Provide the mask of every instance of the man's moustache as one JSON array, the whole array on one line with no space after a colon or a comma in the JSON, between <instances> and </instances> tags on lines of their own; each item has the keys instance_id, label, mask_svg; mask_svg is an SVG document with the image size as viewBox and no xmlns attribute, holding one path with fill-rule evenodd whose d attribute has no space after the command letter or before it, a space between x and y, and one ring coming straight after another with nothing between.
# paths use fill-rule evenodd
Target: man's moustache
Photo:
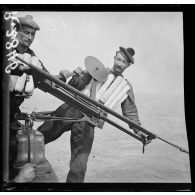
<instances>
[{"instance_id":1,"label":"man's moustache","mask_svg":"<svg viewBox=\"0 0 195 195\"><path fill-rule=\"evenodd\" d=\"M121 67L116 65L115 68L119 69L123 69Z\"/></svg>"}]
</instances>

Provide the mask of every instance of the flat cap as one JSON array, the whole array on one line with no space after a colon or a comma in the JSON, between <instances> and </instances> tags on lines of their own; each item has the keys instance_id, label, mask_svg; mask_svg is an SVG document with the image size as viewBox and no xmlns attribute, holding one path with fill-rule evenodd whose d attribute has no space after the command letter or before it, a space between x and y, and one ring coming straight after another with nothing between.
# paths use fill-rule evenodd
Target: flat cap
<instances>
[{"instance_id":1,"label":"flat cap","mask_svg":"<svg viewBox=\"0 0 195 195\"><path fill-rule=\"evenodd\" d=\"M40 30L40 28L33 19L34 18L30 15L26 15L25 17L18 17L19 23L15 20L14 21L16 24L17 30L18 28L18 24L20 28L22 26L27 26L28 27L36 30Z\"/></svg>"},{"instance_id":2,"label":"flat cap","mask_svg":"<svg viewBox=\"0 0 195 195\"><path fill-rule=\"evenodd\" d=\"M127 49L123 47L119 47L120 51L124 54L124 56L127 60L128 62L134 64L134 60L133 56L135 53L134 49L129 47L128 49L127 47Z\"/></svg>"}]
</instances>

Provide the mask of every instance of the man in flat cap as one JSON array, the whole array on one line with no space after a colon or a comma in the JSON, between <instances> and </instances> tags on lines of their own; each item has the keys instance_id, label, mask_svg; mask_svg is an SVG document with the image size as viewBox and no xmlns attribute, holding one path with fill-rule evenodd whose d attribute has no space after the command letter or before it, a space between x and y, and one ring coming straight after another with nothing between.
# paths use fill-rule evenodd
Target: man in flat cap
<instances>
[{"instance_id":1,"label":"man in flat cap","mask_svg":"<svg viewBox=\"0 0 195 195\"><path fill-rule=\"evenodd\" d=\"M55 173L52 168L49 162L46 159L45 175L43 169L41 174L37 177L35 173L36 166L31 164L27 164L24 169L19 172L14 168L14 164L16 159L17 151L16 143L17 129L21 128L21 124L15 117L16 115L21 113L19 106L23 103L25 98L29 98L25 92L18 93L12 86L15 84L12 83L14 79L11 79L15 76L19 78L25 73L30 74L30 68L19 63L16 69L11 70L10 81L11 85L9 86L10 96L10 159L9 163L10 167L10 180L17 182L30 182L32 179L32 182L57 182L57 178ZM36 56L34 52L29 48L33 42L37 30L40 30L40 28L34 21L32 16L27 15L24 17L18 17L19 23L15 21L15 27L17 30L17 35L16 37L19 42L18 46L15 49L18 54L29 54L31 58ZM43 70L47 71L43 65L40 61L40 65Z\"/></svg>"},{"instance_id":2,"label":"man in flat cap","mask_svg":"<svg viewBox=\"0 0 195 195\"><path fill-rule=\"evenodd\" d=\"M18 31L17 32L17 37L16 37L19 42L18 46L15 49L18 54L22 54L27 53L31 55L32 56L36 56L34 52L29 48L32 43L33 43L35 36L37 30L40 30L39 26L33 21L33 17L29 15L24 16L26 17L18 17L19 23L15 21L15 26ZM19 112L20 113L19 107L25 99L26 95L25 93L21 94L16 93L13 89L10 89L10 106L11 112L10 110L11 115L11 119L15 120L14 117L15 113ZM24 72L29 73L30 69L29 67L19 63L18 67L16 69L12 70L11 71L11 75L13 75L22 76L22 75ZM45 68L41 62L41 65L44 70ZM12 81L13 80L9 81L12 82Z\"/></svg>"},{"instance_id":3,"label":"man in flat cap","mask_svg":"<svg viewBox=\"0 0 195 195\"><path fill-rule=\"evenodd\" d=\"M19 42L17 49L18 52L23 54L24 53L28 53L32 55L35 55L33 51L29 48L32 43L33 43L35 36L37 30L40 30L40 27L33 21L33 17L31 15L27 15L24 17L18 17L19 23L15 21L15 25L18 30L17 34L17 38Z\"/></svg>"},{"instance_id":4,"label":"man in flat cap","mask_svg":"<svg viewBox=\"0 0 195 195\"><path fill-rule=\"evenodd\" d=\"M65 123L58 121L47 121L41 125L38 130L44 134L46 144L56 140L58 138L65 132L71 130L71 152L70 169L66 181L71 183L75 182L80 183L84 182L85 174L86 174L88 158L91 151L94 138L94 129L95 127L88 122L79 122ZM134 63L134 57L135 52L133 48L127 48L119 47L119 51L117 51L114 57L114 66L110 69L106 72L112 74L116 77L121 76L124 71ZM128 96L121 104L122 111L123 115L139 125L141 125L138 114L138 111L135 103L133 91L131 84L127 82L130 87L129 91L127 92ZM77 108L65 103L57 108L53 115L59 117L81 118L83 115ZM77 78L72 78L69 83L71 85L79 90L82 90L86 88L94 77L97 77L93 73L89 75L89 71L82 74L78 74L73 77ZM136 134L146 141L147 141L147 136L143 133L139 132L137 129L133 129ZM64 75L70 75L71 73Z\"/></svg>"}]
</instances>

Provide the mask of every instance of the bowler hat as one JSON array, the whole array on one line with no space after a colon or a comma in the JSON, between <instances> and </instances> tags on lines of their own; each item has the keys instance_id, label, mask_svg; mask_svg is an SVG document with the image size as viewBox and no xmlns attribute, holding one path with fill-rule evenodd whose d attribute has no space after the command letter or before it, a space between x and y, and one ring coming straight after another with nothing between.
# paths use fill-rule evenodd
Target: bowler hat
<instances>
[{"instance_id":1,"label":"bowler hat","mask_svg":"<svg viewBox=\"0 0 195 195\"><path fill-rule=\"evenodd\" d=\"M134 60L133 56L135 53L134 49L129 47L128 49L127 47L127 49L123 47L119 47L120 51L124 54L124 56L127 60L128 62L134 64Z\"/></svg>"},{"instance_id":2,"label":"bowler hat","mask_svg":"<svg viewBox=\"0 0 195 195\"><path fill-rule=\"evenodd\" d=\"M17 27L26 26L33 29L38 30L40 30L40 28L34 21L32 16L31 15L27 15L24 17L18 17L19 22L19 24L17 20L15 20L13 21L17 24L16 25L17 30L19 28Z\"/></svg>"}]
</instances>

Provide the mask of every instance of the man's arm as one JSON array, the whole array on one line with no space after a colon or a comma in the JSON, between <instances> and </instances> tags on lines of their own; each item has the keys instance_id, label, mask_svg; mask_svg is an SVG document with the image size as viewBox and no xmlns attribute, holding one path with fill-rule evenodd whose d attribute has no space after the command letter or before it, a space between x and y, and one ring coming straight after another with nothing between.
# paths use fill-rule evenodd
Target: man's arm
<instances>
[{"instance_id":1,"label":"man's arm","mask_svg":"<svg viewBox=\"0 0 195 195\"><path fill-rule=\"evenodd\" d=\"M60 75L56 75L55 77L65 82L66 82L66 81L68 77L72 76L72 77L68 84L75 88L79 90L83 90L86 86L87 85L88 85L92 78L90 74L86 71L82 71L78 68L72 72L66 70L60 71Z\"/></svg>"},{"instance_id":2,"label":"man's arm","mask_svg":"<svg viewBox=\"0 0 195 195\"><path fill-rule=\"evenodd\" d=\"M137 108L135 102L133 90L132 86L128 81L128 83L130 86L131 87L129 91L127 92L128 96L126 99L126 100L123 101L121 105L123 115L135 123L141 126L141 122L140 122ZM140 131L136 128L134 128L129 125L130 128L133 129L134 133L137 134L138 134L138 136L142 138L144 141L148 141L148 136L144 133Z\"/></svg>"},{"instance_id":3,"label":"man's arm","mask_svg":"<svg viewBox=\"0 0 195 195\"><path fill-rule=\"evenodd\" d=\"M137 107L135 103L134 92L133 93L133 88L129 81L126 78L127 83L130 87L129 91L127 93L128 97L122 102L121 107L123 115L139 125L141 125L141 121L140 123L138 112Z\"/></svg>"},{"instance_id":4,"label":"man's arm","mask_svg":"<svg viewBox=\"0 0 195 195\"><path fill-rule=\"evenodd\" d=\"M129 93L128 96L122 103L121 106L123 116L127 117L129 119L139 125L141 125L141 123L139 119L138 112L137 108L133 100L132 101L132 97L130 97Z\"/></svg>"},{"instance_id":5,"label":"man's arm","mask_svg":"<svg viewBox=\"0 0 195 195\"><path fill-rule=\"evenodd\" d=\"M74 75L70 81L69 84L73 87L79 90L83 90L86 86L87 85L88 85L92 78L90 74L87 72L86 72L81 75Z\"/></svg>"}]
</instances>

